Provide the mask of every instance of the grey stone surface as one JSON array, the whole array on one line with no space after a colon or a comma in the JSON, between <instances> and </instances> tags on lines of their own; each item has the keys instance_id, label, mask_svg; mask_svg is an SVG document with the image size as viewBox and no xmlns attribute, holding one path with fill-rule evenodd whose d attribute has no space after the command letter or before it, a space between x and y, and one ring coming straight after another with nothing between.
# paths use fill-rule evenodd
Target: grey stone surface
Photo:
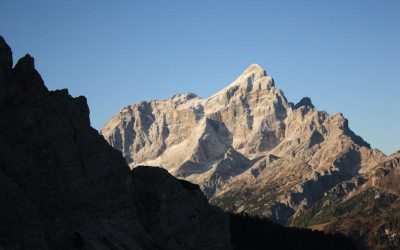
<instances>
[{"instance_id":1,"label":"grey stone surface","mask_svg":"<svg viewBox=\"0 0 400 250\"><path fill-rule=\"evenodd\" d=\"M132 168L139 165L162 166L175 176L198 184L213 204L234 212L245 212L255 215L266 216L283 223L298 212L310 207L332 188L341 182L360 175L366 178L373 172L374 166L386 156L378 150L374 149L360 137L350 130L347 119L340 113L330 115L324 111L318 111L307 96L295 105L287 101L282 91L277 88L273 80L260 65L252 64L241 75L225 88L205 100L193 94L177 95L165 100L155 100L131 105L124 108L105 124L100 133L115 148L121 151Z\"/></svg>"}]
</instances>

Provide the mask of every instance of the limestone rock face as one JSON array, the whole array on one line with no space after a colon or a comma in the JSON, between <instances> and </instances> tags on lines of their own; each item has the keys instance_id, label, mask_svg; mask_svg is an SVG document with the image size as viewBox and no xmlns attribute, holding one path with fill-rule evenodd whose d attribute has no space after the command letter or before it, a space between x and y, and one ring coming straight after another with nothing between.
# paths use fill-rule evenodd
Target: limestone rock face
<instances>
[{"instance_id":1,"label":"limestone rock face","mask_svg":"<svg viewBox=\"0 0 400 250\"><path fill-rule=\"evenodd\" d=\"M313 205L310 209L300 212L290 223L295 226L305 226L331 233L334 232L340 232L349 236L360 244L359 248L380 249L397 249L400 243L400 236L399 232L400 224L400 152L397 152L384 159L374 166L374 171L370 176L362 178L358 176L337 185L324 195L322 199Z\"/></svg>"},{"instance_id":2,"label":"limestone rock face","mask_svg":"<svg viewBox=\"0 0 400 250\"><path fill-rule=\"evenodd\" d=\"M132 173L120 152L114 149L90 126L88 106L84 97L71 98L67 90L48 91L34 65L34 59L29 55L22 57L12 69L11 49L0 36L0 215L0 249L230 249L228 218L221 210L209 206L197 187L180 182L164 172L149 168L144 171L137 169ZM185 215L186 227L181 224L172 222L180 221L181 215ZM164 214L157 214L155 210L157 206L163 208ZM210 245L192 245L204 241ZM169 240L170 232L174 232L174 238ZM137 126L147 126L138 122ZM204 229L212 224L213 228ZM186 232L191 238L185 237Z\"/></svg>"},{"instance_id":3,"label":"limestone rock face","mask_svg":"<svg viewBox=\"0 0 400 250\"><path fill-rule=\"evenodd\" d=\"M121 151L132 168L139 165L161 166L174 175L199 185L212 203L230 211L237 212L245 211L254 215L266 216L285 224L290 217L314 204L329 190L341 182L359 175L369 176L377 163L386 156L378 150L371 149L369 144L350 130L347 119L340 113L330 115L326 112L317 110L309 98L304 98L295 105L287 100L282 91L277 88L272 77L260 65L252 64L235 80L225 88L205 100L193 94L177 95L165 100L144 102L125 107L102 127L101 133L112 146Z\"/></svg>"}]
</instances>

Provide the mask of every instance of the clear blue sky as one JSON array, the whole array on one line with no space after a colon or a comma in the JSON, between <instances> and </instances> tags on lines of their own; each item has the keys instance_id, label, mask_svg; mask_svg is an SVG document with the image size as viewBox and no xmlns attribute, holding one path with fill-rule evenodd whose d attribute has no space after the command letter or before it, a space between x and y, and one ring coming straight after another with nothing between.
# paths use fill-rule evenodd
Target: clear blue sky
<instances>
[{"instance_id":1,"label":"clear blue sky","mask_svg":"<svg viewBox=\"0 0 400 250\"><path fill-rule=\"evenodd\" d=\"M400 149L400 0L323 1L197 1L193 0L171 1L56 1L31 1L0 0L0 31L13 49L15 60L28 52L35 57L37 66L49 89L68 88L73 96L84 95L88 98L93 126L99 130L104 123L124 106L143 100L167 98L177 93L193 92L205 98L227 85L251 63L260 63L275 80L276 85L284 91L289 101L296 102L303 96L309 96L317 108L332 113L341 112L349 119L350 127L372 145L388 154Z\"/></svg>"}]
</instances>

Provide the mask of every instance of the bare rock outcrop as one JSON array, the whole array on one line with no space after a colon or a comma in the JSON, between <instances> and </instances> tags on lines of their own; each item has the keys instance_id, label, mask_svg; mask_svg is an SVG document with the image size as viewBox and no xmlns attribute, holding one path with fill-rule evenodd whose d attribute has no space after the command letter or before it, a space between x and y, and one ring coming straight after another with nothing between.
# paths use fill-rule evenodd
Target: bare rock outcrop
<instances>
[{"instance_id":1,"label":"bare rock outcrop","mask_svg":"<svg viewBox=\"0 0 400 250\"><path fill-rule=\"evenodd\" d=\"M324 197L308 209L299 213L290 223L294 226L298 226L309 227L330 233L337 232L341 232L352 238L359 244L359 248L364 249L397 249L400 244L400 236L399 232L400 224L400 190L399 186L400 176L400 152L397 152L384 159L374 166L374 171L368 178L355 177L345 182L339 184L324 194Z\"/></svg>"},{"instance_id":2,"label":"bare rock outcrop","mask_svg":"<svg viewBox=\"0 0 400 250\"><path fill-rule=\"evenodd\" d=\"M268 75L262 67L253 63L235 80L225 88L205 100L193 94L177 95L165 100L155 100L131 105L124 108L102 127L101 133L112 146L121 151L132 168L139 165L161 166L174 175L199 185L212 203L232 212L246 212L253 215L265 216L285 224L290 217L309 207L322 198L325 193L338 184L359 175L367 178L372 172L377 163L386 156L378 150L371 149L369 144L350 130L347 119L340 113L330 115L326 112L316 110L309 97L304 98L295 105L286 99L283 92L277 88L272 77Z\"/></svg>"}]
</instances>

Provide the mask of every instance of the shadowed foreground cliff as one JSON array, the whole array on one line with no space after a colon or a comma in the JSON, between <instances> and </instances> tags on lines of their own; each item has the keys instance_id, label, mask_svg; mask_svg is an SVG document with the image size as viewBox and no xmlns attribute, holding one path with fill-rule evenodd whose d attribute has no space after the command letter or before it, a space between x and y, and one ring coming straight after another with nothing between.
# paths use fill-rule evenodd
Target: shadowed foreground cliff
<instances>
[{"instance_id":1,"label":"shadowed foreground cliff","mask_svg":"<svg viewBox=\"0 0 400 250\"><path fill-rule=\"evenodd\" d=\"M95 129L91 128L89 118L89 110L84 97L71 98L67 90L48 91L34 65L34 59L28 55L21 58L13 69L11 50L4 40L0 38L0 164L0 249L190 249L230 249L229 225L228 218L223 212L208 205L205 197L177 185L178 181L170 179L164 171L158 178L162 182L164 178L170 182L161 189L159 183L155 184L152 195L157 198L146 204L144 210L136 201L138 197L135 186L137 181L119 152L111 148ZM170 214L157 214L150 210L158 205L177 210ZM165 201L161 199L167 195L169 188L180 191L181 197ZM164 234L163 226L175 235L168 240L160 239ZM142 218L153 217L152 221L146 224L142 223ZM211 229L205 230L197 225L208 225ZM184 214L195 214L194 218L186 218ZM184 202L187 197L198 202ZM151 226L151 232L146 229Z\"/></svg>"},{"instance_id":2,"label":"shadowed foreground cliff","mask_svg":"<svg viewBox=\"0 0 400 250\"><path fill-rule=\"evenodd\" d=\"M120 152L112 148L90 125L89 110L84 97L71 98L67 90L48 91L34 65L34 59L28 55L21 58L13 68L11 49L0 36L0 240L0 249L233 249L259 249L246 244L248 237L240 231L249 227L236 227L242 223L240 217L230 220L229 216L219 209L209 205L206 198L197 186L175 178L162 169L156 168L139 167L131 172ZM316 245L311 239L281 233L284 229L275 230L271 227L273 234L258 232L257 236L269 239L278 235L285 235L281 240L290 240L306 246ZM332 237L307 231L309 235L322 240L328 244L333 243ZM283 243L282 245L265 246L261 249L292 249ZM340 249L353 249L346 239L338 242Z\"/></svg>"}]
</instances>

